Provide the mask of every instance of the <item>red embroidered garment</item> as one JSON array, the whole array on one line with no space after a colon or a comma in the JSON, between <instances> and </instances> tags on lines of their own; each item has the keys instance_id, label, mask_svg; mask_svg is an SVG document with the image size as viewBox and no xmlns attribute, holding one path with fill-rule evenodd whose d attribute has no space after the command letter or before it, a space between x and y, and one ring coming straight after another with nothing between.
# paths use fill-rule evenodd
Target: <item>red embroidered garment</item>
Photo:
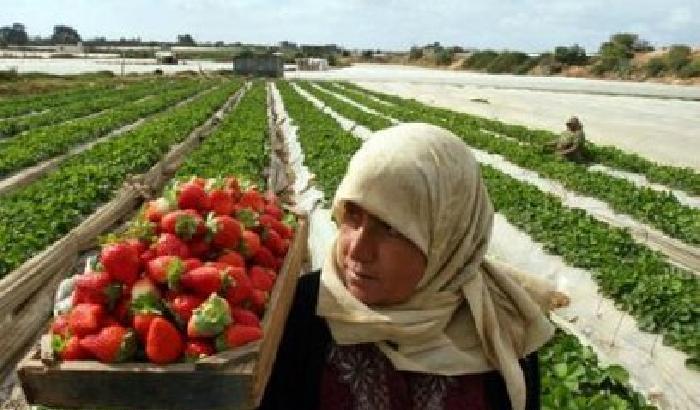
<instances>
[{"instance_id":1,"label":"red embroidered garment","mask_svg":"<svg viewBox=\"0 0 700 410\"><path fill-rule=\"evenodd\" d=\"M322 376L320 390L320 409L327 410L483 410L489 409L483 376L477 374L451 377L395 370L392 364L377 347L372 344L341 346L333 344L330 350Z\"/></svg>"}]
</instances>

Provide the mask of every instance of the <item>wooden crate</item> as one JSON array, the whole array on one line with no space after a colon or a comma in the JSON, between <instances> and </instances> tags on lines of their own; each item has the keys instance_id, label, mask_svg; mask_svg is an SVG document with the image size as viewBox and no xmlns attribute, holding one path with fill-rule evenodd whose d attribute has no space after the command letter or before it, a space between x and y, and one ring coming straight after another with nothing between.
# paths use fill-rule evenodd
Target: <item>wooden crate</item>
<instances>
[{"instance_id":1,"label":"wooden crate","mask_svg":"<svg viewBox=\"0 0 700 410\"><path fill-rule=\"evenodd\" d=\"M298 279L307 251L308 223L302 218L271 295L267 311L261 324L264 334L262 339L238 349L221 353L194 363L179 363L161 366L148 363L127 363L110 365L92 361L83 361L50 363L41 360L39 347L35 347L24 359L18 368L19 377L28 403L54 407L83 408L204 409L251 409L258 406L270 375Z\"/></svg>"}]
</instances>

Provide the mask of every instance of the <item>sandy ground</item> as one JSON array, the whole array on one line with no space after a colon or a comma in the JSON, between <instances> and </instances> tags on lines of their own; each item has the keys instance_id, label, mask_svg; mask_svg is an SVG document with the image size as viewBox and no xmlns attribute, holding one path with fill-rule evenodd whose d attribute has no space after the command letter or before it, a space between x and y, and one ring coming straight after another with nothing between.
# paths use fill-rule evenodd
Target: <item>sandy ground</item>
<instances>
[{"instance_id":1,"label":"sandy ground","mask_svg":"<svg viewBox=\"0 0 700 410\"><path fill-rule=\"evenodd\" d=\"M492 75L422 69L412 67L359 65L345 69L325 72L307 72L285 73L288 77L349 80L371 89L417 99L422 102L496 119L506 122L559 132L570 115L579 115L589 140L600 144L613 145L661 163L679 166L688 166L700 171L700 87L609 81L556 77L523 77L508 75ZM488 103L472 101L472 99L485 99Z\"/></svg>"}]
</instances>

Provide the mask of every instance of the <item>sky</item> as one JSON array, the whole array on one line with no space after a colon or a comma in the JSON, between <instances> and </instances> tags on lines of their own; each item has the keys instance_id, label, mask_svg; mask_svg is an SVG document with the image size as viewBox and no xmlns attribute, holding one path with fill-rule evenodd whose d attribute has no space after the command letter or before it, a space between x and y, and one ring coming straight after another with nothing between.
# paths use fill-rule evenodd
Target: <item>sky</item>
<instances>
[{"instance_id":1,"label":"sky","mask_svg":"<svg viewBox=\"0 0 700 410\"><path fill-rule=\"evenodd\" d=\"M541 52L550 50L559 45L579 44L591 51L597 50L600 44L615 32L634 32L653 45L688 44L700 47L700 0L454 0L438 1L373 0L69 0L0 0L0 27L21 21L30 35L50 36L54 25L62 24L74 27L84 39L102 36L112 39L139 37L143 40L175 41L178 34L191 34L196 41L223 41L274 45L283 40L306 44L335 44L352 49L405 50L414 45L422 45L439 41L442 45Z\"/></svg>"}]
</instances>

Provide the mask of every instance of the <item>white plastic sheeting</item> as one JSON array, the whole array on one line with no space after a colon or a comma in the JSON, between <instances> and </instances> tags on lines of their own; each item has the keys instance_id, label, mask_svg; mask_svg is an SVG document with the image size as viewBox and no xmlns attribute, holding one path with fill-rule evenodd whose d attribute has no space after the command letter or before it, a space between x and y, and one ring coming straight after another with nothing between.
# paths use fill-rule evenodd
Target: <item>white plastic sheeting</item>
<instances>
[{"instance_id":1,"label":"white plastic sheeting","mask_svg":"<svg viewBox=\"0 0 700 410\"><path fill-rule=\"evenodd\" d=\"M287 114L281 97L274 83L269 83L276 118L276 122L282 133L289 153L289 165L294 173L294 183L292 189L293 193L292 197L295 204L295 211L309 216L309 235L308 246L311 258L311 271L321 268L326 250L335 236L336 227L331 218L329 209L323 209L323 193L313 186L314 176L304 164L304 154L297 137L297 127Z\"/></svg>"},{"instance_id":2,"label":"white plastic sheeting","mask_svg":"<svg viewBox=\"0 0 700 410\"><path fill-rule=\"evenodd\" d=\"M310 84L316 89L320 91L335 97L340 100L344 102L354 106L359 109L368 113L386 118L394 124L398 124L399 121L384 114L360 104L353 100L343 95L333 92L322 87L314 83Z\"/></svg>"},{"instance_id":3,"label":"white plastic sheeting","mask_svg":"<svg viewBox=\"0 0 700 410\"><path fill-rule=\"evenodd\" d=\"M298 85L291 83L294 89L301 95L312 103L316 107L324 113L328 114L336 120L344 130L351 132L363 140L367 139L372 133L369 129L350 120L340 115L328 107L321 101L316 98L309 93L299 87Z\"/></svg>"}]
</instances>

